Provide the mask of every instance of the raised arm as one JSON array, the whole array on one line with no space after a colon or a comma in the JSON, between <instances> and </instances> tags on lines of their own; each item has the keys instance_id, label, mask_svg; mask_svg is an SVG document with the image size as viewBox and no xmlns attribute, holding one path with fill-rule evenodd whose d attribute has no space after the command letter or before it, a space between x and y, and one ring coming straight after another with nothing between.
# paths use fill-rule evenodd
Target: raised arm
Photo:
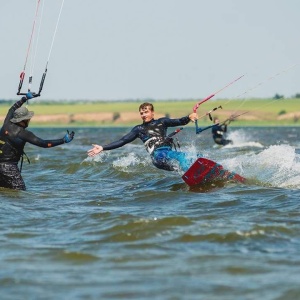
<instances>
[{"instance_id":1,"label":"raised arm","mask_svg":"<svg viewBox=\"0 0 300 300\"><path fill-rule=\"evenodd\" d=\"M27 100L32 98L32 94L31 93L27 93L26 96L22 97L21 100L18 101L11 106L9 110L4 121L4 123L9 121L13 116L14 113L16 109L20 108Z\"/></svg>"}]
</instances>

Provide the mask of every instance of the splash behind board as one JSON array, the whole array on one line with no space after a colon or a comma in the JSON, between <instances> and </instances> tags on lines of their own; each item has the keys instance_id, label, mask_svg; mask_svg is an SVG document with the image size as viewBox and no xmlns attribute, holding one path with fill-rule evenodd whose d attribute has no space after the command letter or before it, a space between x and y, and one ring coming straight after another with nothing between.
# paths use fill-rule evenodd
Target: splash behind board
<instances>
[{"instance_id":1,"label":"splash behind board","mask_svg":"<svg viewBox=\"0 0 300 300\"><path fill-rule=\"evenodd\" d=\"M224 169L223 166L213 161L209 160L205 158L198 158L195 162L189 169L181 178L190 186L207 183L221 180L226 181L236 181L244 183L246 179L238 174L229 171Z\"/></svg>"}]
</instances>

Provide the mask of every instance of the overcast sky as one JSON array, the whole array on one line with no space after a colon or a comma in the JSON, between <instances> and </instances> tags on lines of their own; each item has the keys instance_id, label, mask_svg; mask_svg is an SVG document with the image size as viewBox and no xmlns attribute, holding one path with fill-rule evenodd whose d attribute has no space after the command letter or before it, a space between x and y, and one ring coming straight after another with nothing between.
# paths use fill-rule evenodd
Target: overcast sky
<instances>
[{"instance_id":1,"label":"overcast sky","mask_svg":"<svg viewBox=\"0 0 300 300\"><path fill-rule=\"evenodd\" d=\"M300 67L299 63L300 51L300 0L134 0L65 0L48 66L48 71L41 99L100 99L107 100L140 99L201 99L215 92L234 79L245 74L243 78L216 96L216 98L239 98L242 93L247 92L243 97L272 97L277 93L289 97L300 92ZM0 22L1 55L0 62L1 69L0 76L1 87L0 98L9 99L18 99L16 95L20 73L23 69L36 7L36 0L0 0L1 17ZM43 14L33 76L33 90L37 90L47 61L51 43L62 0L41 0L44 4ZM28 87L27 76L22 87L24 92ZM29 75L31 63L27 62L26 75Z\"/></svg>"}]
</instances>

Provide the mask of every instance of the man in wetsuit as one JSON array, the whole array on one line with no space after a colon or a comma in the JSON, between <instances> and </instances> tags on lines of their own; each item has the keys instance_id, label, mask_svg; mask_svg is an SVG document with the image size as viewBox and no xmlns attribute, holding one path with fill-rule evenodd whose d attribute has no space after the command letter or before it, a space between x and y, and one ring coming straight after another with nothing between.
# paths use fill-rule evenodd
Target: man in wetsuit
<instances>
[{"instance_id":1,"label":"man in wetsuit","mask_svg":"<svg viewBox=\"0 0 300 300\"><path fill-rule=\"evenodd\" d=\"M228 126L226 122L221 125L219 123L219 119L217 118L214 119L214 124L215 124L212 128L212 132L213 138L216 144L222 145L224 146L232 143L232 141L227 139L225 139L224 134L225 133L227 132L227 126ZM230 124L230 119L229 122Z\"/></svg>"},{"instance_id":2,"label":"man in wetsuit","mask_svg":"<svg viewBox=\"0 0 300 300\"><path fill-rule=\"evenodd\" d=\"M28 127L30 120L34 114L34 112L28 110L26 107L22 106L27 100L33 98L32 93L28 93L18 101L9 109L0 132L0 187L8 188L18 190L26 190L25 184L21 175L21 171L18 167L18 163L21 158L21 164L22 164L24 152L24 147L27 142L40 147L47 148L54 147L62 144L71 142L74 136L74 132L68 133L61 139L49 140L44 140L36 136L31 132L25 129Z\"/></svg>"},{"instance_id":3,"label":"man in wetsuit","mask_svg":"<svg viewBox=\"0 0 300 300\"><path fill-rule=\"evenodd\" d=\"M118 148L133 141L137 138L141 139L150 155L153 163L157 168L172 171L176 169L176 163L173 162L176 161L180 168L186 172L192 163L191 159L188 159L186 153L176 151L172 150L173 140L167 136L167 128L189 124L190 121L194 121L198 119L198 116L195 112L189 115L178 119L172 119L164 117L156 120L154 118L154 106L150 103L142 103L139 108L139 112L142 119L143 123L134 127L131 131L120 139L104 146L93 144L94 147L88 151L88 155L92 157L98 154L104 150L110 150Z\"/></svg>"}]
</instances>

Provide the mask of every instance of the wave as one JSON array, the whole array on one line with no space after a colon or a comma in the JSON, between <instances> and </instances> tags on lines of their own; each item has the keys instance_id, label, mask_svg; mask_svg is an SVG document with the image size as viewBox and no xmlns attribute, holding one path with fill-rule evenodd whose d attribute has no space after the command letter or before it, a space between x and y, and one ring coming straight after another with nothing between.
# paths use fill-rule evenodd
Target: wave
<instances>
[{"instance_id":1,"label":"wave","mask_svg":"<svg viewBox=\"0 0 300 300\"><path fill-rule=\"evenodd\" d=\"M221 162L224 166L230 170L234 170L248 179L252 179L254 183L260 184L264 186L300 189L300 154L297 154L295 148L289 145L272 145L265 149L259 153L244 154L233 158L228 158Z\"/></svg>"},{"instance_id":2,"label":"wave","mask_svg":"<svg viewBox=\"0 0 300 300\"><path fill-rule=\"evenodd\" d=\"M233 141L232 142L234 143L226 145L224 148L240 148L247 147L260 148L264 148L264 146L258 141L252 140L254 139L252 135L244 130L234 130L236 131L231 131L228 135L228 139Z\"/></svg>"}]
</instances>

